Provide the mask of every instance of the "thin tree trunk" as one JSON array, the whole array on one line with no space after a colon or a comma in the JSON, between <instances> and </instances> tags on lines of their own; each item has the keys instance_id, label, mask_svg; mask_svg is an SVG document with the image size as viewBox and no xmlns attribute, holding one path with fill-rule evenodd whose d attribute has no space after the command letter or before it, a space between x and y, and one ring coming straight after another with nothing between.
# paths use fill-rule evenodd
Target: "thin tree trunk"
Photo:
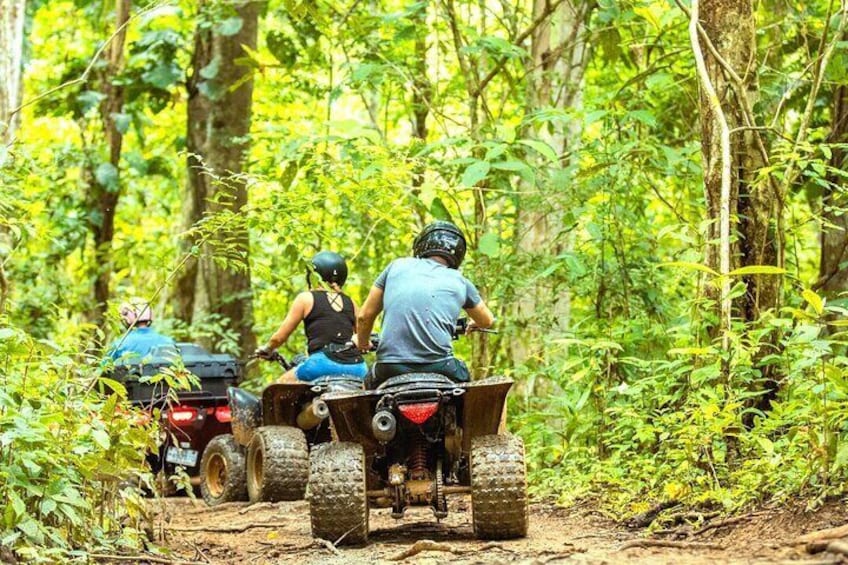
<instances>
[{"instance_id":1,"label":"thin tree trunk","mask_svg":"<svg viewBox=\"0 0 848 565\"><path fill-rule=\"evenodd\" d=\"M124 49L126 38L126 25L130 11L130 0L117 0L115 7L115 27L118 31L106 52L107 64L101 75L101 88L105 97L100 106L100 114L108 157L106 164L89 161L87 174L89 187L88 196L88 207L91 212L89 227L93 237L94 249L92 267L94 274L92 289L93 302L88 315L90 321L101 329L105 324L105 315L110 295L110 280L112 272L112 245L114 234L114 220L121 189L119 175L123 136L116 126L115 116L122 112L124 101L123 86L113 83L124 65ZM98 175L97 170L108 163L112 173Z\"/></svg>"},{"instance_id":2,"label":"thin tree trunk","mask_svg":"<svg viewBox=\"0 0 848 565\"><path fill-rule=\"evenodd\" d=\"M238 216L247 204L247 185L242 175L251 120L253 83L249 68L236 64L237 59L247 56L242 46L256 49L260 2L246 2L236 6L235 10L241 21L240 30L230 35L223 35L214 30L199 28L196 33L189 89L187 142L188 152L188 180L184 201L184 222L187 229L205 216L228 211ZM214 314L225 317L229 328L237 333L241 352L255 349L256 340L252 330L253 319L249 261L249 240L246 224L237 220L217 230L200 249L198 258L189 261L177 281L174 297L178 316L189 324L201 314ZM186 245L193 246L197 241L189 241Z\"/></svg>"},{"instance_id":3,"label":"thin tree trunk","mask_svg":"<svg viewBox=\"0 0 848 565\"><path fill-rule=\"evenodd\" d=\"M22 90L21 82L25 11L25 0L0 0L0 78L0 128L0 144L7 145L12 142L20 119L19 114L12 116L11 112L19 105ZM0 253L0 315L4 314L9 290L9 285L4 266L5 257ZM0 225L0 240L7 243L6 247L11 247L11 238L4 227ZM0 168L4 165L0 158Z\"/></svg>"},{"instance_id":4,"label":"thin tree trunk","mask_svg":"<svg viewBox=\"0 0 848 565\"><path fill-rule=\"evenodd\" d=\"M526 116L547 108L580 110L583 104L583 78L588 60L586 37L586 27L594 6L593 1L575 0L564 3L531 33L531 56L527 63L528 73ZM516 300L512 319L521 329L522 339L513 340L510 345L513 363L520 364L533 357L544 358L544 346L539 325L562 332L570 326L570 295L567 289L557 289L545 280L533 289L520 293ZM530 257L550 258L568 249L570 242L560 233L563 227L562 213L565 203L557 201L557 193L542 188L534 198L523 197L518 206L518 248ZM561 159L554 168L565 168L580 142L580 123L576 120L568 123L558 122L529 127L522 135L526 138L540 140L550 145ZM535 0L533 6L533 21L544 15L548 9L548 0ZM549 318L542 320L541 312L548 312ZM532 383L528 384L528 393L532 393Z\"/></svg>"},{"instance_id":5,"label":"thin tree trunk","mask_svg":"<svg viewBox=\"0 0 848 565\"><path fill-rule=\"evenodd\" d=\"M19 105L21 92L21 76L23 56L24 23L25 19L25 0L0 0L0 78L0 135L0 142L7 145L12 140L19 121L19 113L11 117L11 112Z\"/></svg>"},{"instance_id":6,"label":"thin tree trunk","mask_svg":"<svg viewBox=\"0 0 848 565\"><path fill-rule=\"evenodd\" d=\"M848 201L838 187L844 183L843 179L832 171L827 174L828 188L822 199L822 225L820 235L821 248L820 257L819 279L814 286L829 297L835 297L848 289L848 270L845 266L848 257ZM841 85L835 90L831 132L828 142L834 144L848 144L848 86ZM841 147L833 147L829 166L833 169L848 171L848 151Z\"/></svg>"}]
</instances>

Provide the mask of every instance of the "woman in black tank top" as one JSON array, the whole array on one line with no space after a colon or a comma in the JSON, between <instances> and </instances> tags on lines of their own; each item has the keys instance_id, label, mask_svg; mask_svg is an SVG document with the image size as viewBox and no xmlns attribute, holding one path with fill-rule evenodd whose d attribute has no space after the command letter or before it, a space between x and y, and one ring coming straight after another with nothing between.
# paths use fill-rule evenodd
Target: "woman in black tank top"
<instances>
[{"instance_id":1,"label":"woman in black tank top","mask_svg":"<svg viewBox=\"0 0 848 565\"><path fill-rule=\"evenodd\" d=\"M265 346L259 348L255 353L260 357L266 355L287 341L299 324L303 322L308 345L309 358L303 363L285 373L280 380L285 383L297 380L311 381L321 376L332 374L342 374L364 378L367 368L356 348L340 352L351 339L355 332L357 307L351 298L341 291L347 276L347 267L343 258L336 253L324 251L313 257L312 268L330 288L314 288L309 291L298 294L280 328L274 333ZM309 273L307 279L311 283Z\"/></svg>"}]
</instances>

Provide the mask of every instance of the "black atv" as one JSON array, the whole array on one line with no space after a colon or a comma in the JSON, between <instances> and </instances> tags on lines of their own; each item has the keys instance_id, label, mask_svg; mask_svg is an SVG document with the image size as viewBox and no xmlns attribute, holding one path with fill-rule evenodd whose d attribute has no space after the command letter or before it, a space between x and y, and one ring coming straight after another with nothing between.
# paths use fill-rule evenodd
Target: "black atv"
<instances>
[{"instance_id":1,"label":"black atv","mask_svg":"<svg viewBox=\"0 0 848 565\"><path fill-rule=\"evenodd\" d=\"M201 463L201 492L207 504L214 505L233 500L267 501L298 500L304 497L309 471L309 447L331 441L328 407L321 399L325 392L361 390L362 380L348 375L332 375L309 382L275 383L267 386L259 397L239 388L229 387L228 394L232 418L232 436L221 438L220 443L208 446ZM278 362L286 370L295 366L276 352L265 359Z\"/></svg>"},{"instance_id":2,"label":"black atv","mask_svg":"<svg viewBox=\"0 0 848 565\"><path fill-rule=\"evenodd\" d=\"M497 377L466 383L457 383L439 374L416 373L390 378L374 390L333 392L323 395L339 440L314 449L310 458L309 494L312 536L340 543L357 544L367 543L369 508L373 506L392 506L392 517L400 519L409 505L429 506L438 520L447 516L448 509L446 497L452 494L471 493L473 526L476 536L486 539L506 539L526 536L528 524L528 508L524 448L522 439L499 432L505 401L513 380ZM460 324L456 332L465 331Z\"/></svg>"}]
</instances>

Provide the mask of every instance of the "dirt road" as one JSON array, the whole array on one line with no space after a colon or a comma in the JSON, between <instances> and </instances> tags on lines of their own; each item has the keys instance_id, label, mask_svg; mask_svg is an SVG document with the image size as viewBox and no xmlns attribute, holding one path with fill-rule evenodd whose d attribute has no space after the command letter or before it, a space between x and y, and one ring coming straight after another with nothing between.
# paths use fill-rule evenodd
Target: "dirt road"
<instances>
[{"instance_id":1,"label":"dirt road","mask_svg":"<svg viewBox=\"0 0 848 565\"><path fill-rule=\"evenodd\" d=\"M802 547L793 547L788 544L802 533L848 523L848 514L841 504L833 504L815 513L806 513L799 507L763 511L729 526L713 528L685 538L686 548L626 548L627 544L646 537L646 530L630 530L606 517L588 503L568 510L541 503L532 504L530 534L526 539L493 543L477 541L472 534L470 500L458 499L453 502L449 518L438 524L427 509L413 508L402 521L394 521L386 508L371 512L369 546L339 549L313 540L310 535L308 508L306 502L265 503L249 506L245 503L232 503L211 509L186 497L163 500L156 522L157 534L164 535L163 545L172 551L171 559L202 563L229 564L312 563L317 564L390 562L419 563L506 563L677 564L714 565L718 563L842 563L832 554L807 555ZM655 535L652 539L672 540L673 536Z\"/></svg>"}]
</instances>

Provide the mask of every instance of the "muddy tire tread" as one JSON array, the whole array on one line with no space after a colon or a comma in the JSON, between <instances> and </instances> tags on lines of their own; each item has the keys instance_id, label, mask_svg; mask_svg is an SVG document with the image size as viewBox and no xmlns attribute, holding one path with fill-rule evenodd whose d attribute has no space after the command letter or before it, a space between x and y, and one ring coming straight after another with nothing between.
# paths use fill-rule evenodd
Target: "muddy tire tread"
<instances>
[{"instance_id":1,"label":"muddy tire tread","mask_svg":"<svg viewBox=\"0 0 848 565\"><path fill-rule=\"evenodd\" d=\"M200 472L200 491L203 499L209 507L227 502L244 501L248 500L246 481L246 465L244 448L240 446L232 435L227 434L214 437L205 448L201 459ZM207 466L210 459L216 452L226 458L227 466L227 476L222 495L218 497L213 496L209 491L206 479Z\"/></svg>"},{"instance_id":2,"label":"muddy tire tread","mask_svg":"<svg viewBox=\"0 0 848 565\"><path fill-rule=\"evenodd\" d=\"M511 435L488 435L473 438L471 448L472 519L474 532L478 538L494 540L526 537L528 527L528 504L524 445L521 439Z\"/></svg>"},{"instance_id":3,"label":"muddy tire tread","mask_svg":"<svg viewBox=\"0 0 848 565\"><path fill-rule=\"evenodd\" d=\"M298 428L286 426L265 426L256 428L248 448L247 465L247 485L248 495L251 502L270 502L302 500L304 497L309 475L309 452L304 432ZM263 468L262 481L255 480L252 467L254 460L253 450L263 449L262 460Z\"/></svg>"},{"instance_id":4,"label":"muddy tire tread","mask_svg":"<svg viewBox=\"0 0 848 565\"><path fill-rule=\"evenodd\" d=\"M368 533L369 511L366 490L366 475L364 451L359 444L348 442L342 442L322 445L319 449L314 449L311 458L309 489L310 517L313 537L327 540L333 543L342 538L339 544L354 545L367 543Z\"/></svg>"}]
</instances>

